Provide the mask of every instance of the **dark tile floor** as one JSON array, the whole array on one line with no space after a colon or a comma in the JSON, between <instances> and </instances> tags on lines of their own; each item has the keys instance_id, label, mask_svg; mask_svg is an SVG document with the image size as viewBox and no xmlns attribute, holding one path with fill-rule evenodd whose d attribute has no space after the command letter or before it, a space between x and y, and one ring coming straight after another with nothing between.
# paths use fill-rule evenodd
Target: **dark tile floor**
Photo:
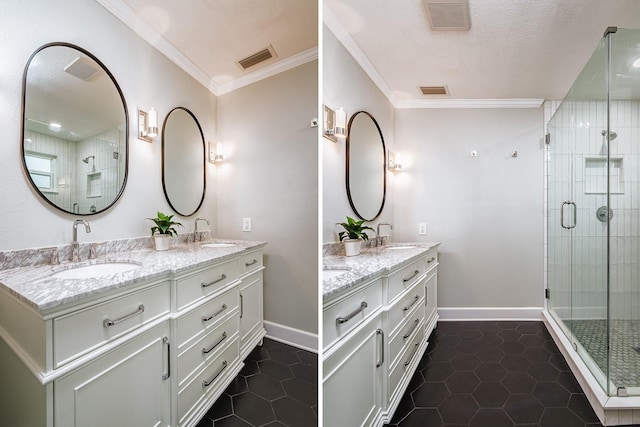
<instances>
[{"instance_id":1,"label":"dark tile floor","mask_svg":"<svg viewBox=\"0 0 640 427\"><path fill-rule=\"evenodd\" d=\"M405 427L469 426L474 427L530 426L553 427L595 427L601 425L575 378L542 322L439 322L430 339L429 345L389 425Z\"/></svg>"},{"instance_id":2,"label":"dark tile floor","mask_svg":"<svg viewBox=\"0 0 640 427\"><path fill-rule=\"evenodd\" d=\"M263 346L256 347L245 361L245 367L200 421L196 427L251 427L266 426L311 427L317 425L317 407L318 403L317 384L318 359L316 354L265 338Z\"/></svg>"}]
</instances>

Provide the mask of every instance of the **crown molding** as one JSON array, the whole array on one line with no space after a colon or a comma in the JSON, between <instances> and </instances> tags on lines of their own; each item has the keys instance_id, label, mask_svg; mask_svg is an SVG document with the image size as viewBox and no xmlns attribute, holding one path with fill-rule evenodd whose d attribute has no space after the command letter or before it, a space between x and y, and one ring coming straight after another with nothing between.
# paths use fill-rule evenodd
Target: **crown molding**
<instances>
[{"instance_id":1,"label":"crown molding","mask_svg":"<svg viewBox=\"0 0 640 427\"><path fill-rule=\"evenodd\" d=\"M267 78L317 59L318 59L318 47L316 46L268 66L237 78L226 83L218 86L216 93L217 96L225 94L237 89Z\"/></svg>"},{"instance_id":2,"label":"crown molding","mask_svg":"<svg viewBox=\"0 0 640 427\"><path fill-rule=\"evenodd\" d=\"M244 75L219 86L216 82L149 25L137 17L136 13L122 0L95 0L147 42L215 95L218 96L277 74L318 58L318 46L314 47L253 72Z\"/></svg>"},{"instance_id":3,"label":"crown molding","mask_svg":"<svg viewBox=\"0 0 640 427\"><path fill-rule=\"evenodd\" d=\"M515 98L513 99L407 99L397 100L393 107L400 109L418 109L433 108L437 109L456 108L466 109L473 108L483 108L487 109L496 108L539 108L545 99L525 98Z\"/></svg>"},{"instance_id":4,"label":"crown molding","mask_svg":"<svg viewBox=\"0 0 640 427\"><path fill-rule=\"evenodd\" d=\"M527 98L505 99L421 99L414 98L410 99L401 99L396 95L364 53L358 44L339 21L331 9L325 5L323 9L323 20L325 24L379 89L396 109L429 108L539 108L545 99L531 99Z\"/></svg>"},{"instance_id":5,"label":"crown molding","mask_svg":"<svg viewBox=\"0 0 640 427\"><path fill-rule=\"evenodd\" d=\"M375 67L361 49L357 43L339 21L331 9L325 5L323 11L323 22L340 42L359 65L394 107L397 100L397 97Z\"/></svg>"}]
</instances>

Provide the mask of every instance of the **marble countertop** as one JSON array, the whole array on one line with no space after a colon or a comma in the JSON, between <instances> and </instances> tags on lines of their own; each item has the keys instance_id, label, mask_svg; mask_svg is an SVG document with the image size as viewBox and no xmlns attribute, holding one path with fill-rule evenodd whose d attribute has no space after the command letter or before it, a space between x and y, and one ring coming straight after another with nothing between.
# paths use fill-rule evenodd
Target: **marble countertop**
<instances>
[{"instance_id":1,"label":"marble countertop","mask_svg":"<svg viewBox=\"0 0 640 427\"><path fill-rule=\"evenodd\" d=\"M363 249L360 255L351 257L335 255L323 256L323 270L347 270L345 273L323 280L323 303L327 303L354 288L382 274L388 273L391 269L399 268L412 262L433 248L439 246L440 243L394 243L387 246Z\"/></svg>"},{"instance_id":2,"label":"marble countertop","mask_svg":"<svg viewBox=\"0 0 640 427\"><path fill-rule=\"evenodd\" d=\"M234 246L213 248L205 247L200 244L174 244L167 252L159 252L152 249L142 249L105 255L95 259L76 262L64 262L57 265L44 265L0 270L0 287L29 306L43 314L67 304L146 281L172 274L178 274L188 269L208 266L265 246L267 242L260 242L229 240L211 240L203 243L234 243ZM105 262L128 262L139 264L138 268L106 276L84 279L62 279L50 277L52 273L71 268L91 264L107 263Z\"/></svg>"}]
</instances>

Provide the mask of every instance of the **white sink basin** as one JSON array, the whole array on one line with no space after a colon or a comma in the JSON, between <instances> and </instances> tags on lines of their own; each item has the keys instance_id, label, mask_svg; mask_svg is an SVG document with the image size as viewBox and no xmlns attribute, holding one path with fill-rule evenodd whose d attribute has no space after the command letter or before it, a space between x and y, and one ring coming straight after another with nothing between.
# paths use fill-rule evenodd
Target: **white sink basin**
<instances>
[{"instance_id":1,"label":"white sink basin","mask_svg":"<svg viewBox=\"0 0 640 427\"><path fill-rule=\"evenodd\" d=\"M410 249L418 248L418 246L412 245L407 245L403 246L389 246L385 249L393 250Z\"/></svg>"},{"instance_id":2,"label":"white sink basin","mask_svg":"<svg viewBox=\"0 0 640 427\"><path fill-rule=\"evenodd\" d=\"M233 247L237 246L237 244L231 243L225 243L219 242L221 243L207 243L201 244L202 247L213 248L222 248Z\"/></svg>"},{"instance_id":3,"label":"white sink basin","mask_svg":"<svg viewBox=\"0 0 640 427\"><path fill-rule=\"evenodd\" d=\"M139 268L140 264L125 261L121 262L109 262L78 266L65 269L52 274L51 277L59 279L85 279L109 276L134 269Z\"/></svg>"},{"instance_id":4,"label":"white sink basin","mask_svg":"<svg viewBox=\"0 0 640 427\"><path fill-rule=\"evenodd\" d=\"M323 268L322 273L323 280L328 280L332 278L346 273L350 271L351 270L345 269L324 269Z\"/></svg>"}]
</instances>

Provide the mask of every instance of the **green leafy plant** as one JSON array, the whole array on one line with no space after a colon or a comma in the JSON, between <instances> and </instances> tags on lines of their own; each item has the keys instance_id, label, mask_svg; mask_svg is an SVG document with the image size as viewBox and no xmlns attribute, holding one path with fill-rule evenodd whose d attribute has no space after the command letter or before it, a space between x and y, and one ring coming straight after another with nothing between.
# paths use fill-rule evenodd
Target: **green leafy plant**
<instances>
[{"instance_id":1,"label":"green leafy plant","mask_svg":"<svg viewBox=\"0 0 640 427\"><path fill-rule=\"evenodd\" d=\"M152 236L156 234L173 236L178 234L174 226L179 226L183 227L181 223L172 221L173 215L166 215L161 212L157 212L157 216L154 218L147 218L155 223L155 226L151 227L151 232Z\"/></svg>"},{"instance_id":2,"label":"green leafy plant","mask_svg":"<svg viewBox=\"0 0 640 427\"><path fill-rule=\"evenodd\" d=\"M352 218L347 216L347 222L339 224L346 230L339 233L340 241L342 241L345 239L356 239L360 238L364 240L368 240L368 235L363 230L373 230L373 228L362 225L366 220L361 220L357 221Z\"/></svg>"}]
</instances>

